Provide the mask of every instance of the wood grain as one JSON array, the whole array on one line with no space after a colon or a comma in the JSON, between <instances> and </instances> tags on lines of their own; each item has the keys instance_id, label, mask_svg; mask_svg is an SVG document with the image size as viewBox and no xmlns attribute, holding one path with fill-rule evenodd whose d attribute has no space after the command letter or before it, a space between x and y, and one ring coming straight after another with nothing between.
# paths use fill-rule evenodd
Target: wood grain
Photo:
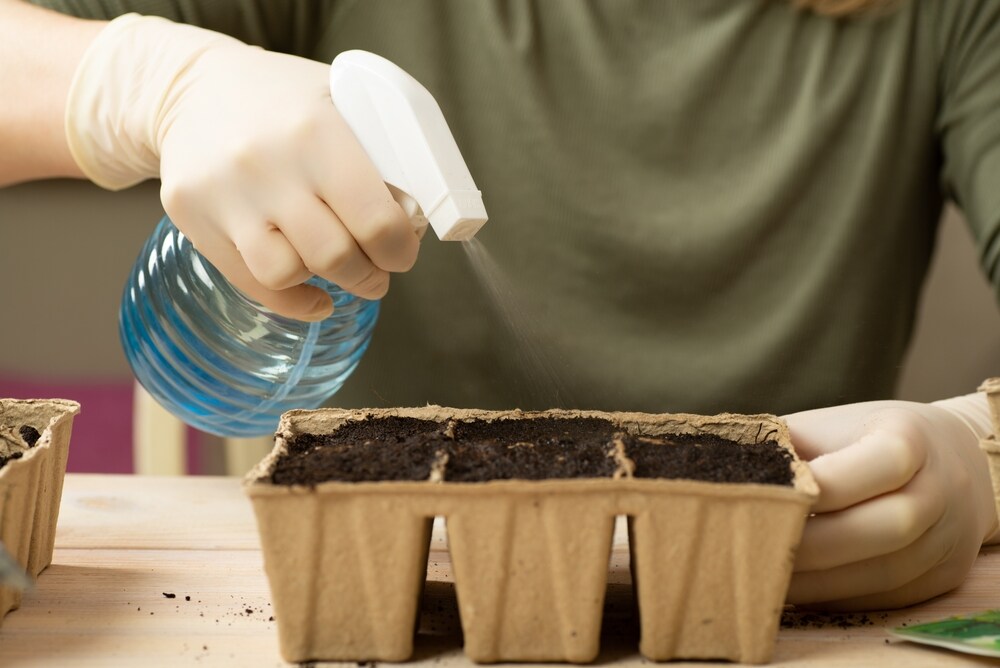
<instances>
[{"instance_id":1,"label":"wood grain","mask_svg":"<svg viewBox=\"0 0 1000 668\"><path fill-rule=\"evenodd\" d=\"M60 548L218 550L259 550L259 544L251 506L241 491L239 477L189 477L121 476L82 474L69 474L64 488L56 544Z\"/></svg>"},{"instance_id":2,"label":"wood grain","mask_svg":"<svg viewBox=\"0 0 1000 668\"><path fill-rule=\"evenodd\" d=\"M281 661L252 513L236 478L162 478L72 474L67 477L54 562L25 597L22 608L9 614L0 628L0 666L125 668L190 665L203 666L277 667L287 665ZM909 610L869 614L867 625L856 615L843 624L781 629L773 665L801 668L896 666L907 668L998 665L994 661L890 640L885 628L1000 606L1000 549L983 551L965 585L955 592ZM461 651L458 616L443 526L435 524L414 665L469 666ZM612 555L600 663L628 665L649 664L637 654L626 539L619 526ZM664 665L702 667L723 664L677 662Z\"/></svg>"}]
</instances>

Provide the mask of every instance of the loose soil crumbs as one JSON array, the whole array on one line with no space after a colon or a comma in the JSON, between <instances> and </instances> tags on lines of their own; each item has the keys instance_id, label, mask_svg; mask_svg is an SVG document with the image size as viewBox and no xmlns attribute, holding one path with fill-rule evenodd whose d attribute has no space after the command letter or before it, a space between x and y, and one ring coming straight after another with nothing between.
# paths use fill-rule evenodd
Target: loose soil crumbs
<instances>
[{"instance_id":1,"label":"loose soil crumbs","mask_svg":"<svg viewBox=\"0 0 1000 668\"><path fill-rule=\"evenodd\" d=\"M884 626L888 621L889 617L888 613L846 613L815 611L801 611L787 610L782 613L780 625L784 629L817 629L833 627L843 629L848 629L879 625Z\"/></svg>"}]
</instances>

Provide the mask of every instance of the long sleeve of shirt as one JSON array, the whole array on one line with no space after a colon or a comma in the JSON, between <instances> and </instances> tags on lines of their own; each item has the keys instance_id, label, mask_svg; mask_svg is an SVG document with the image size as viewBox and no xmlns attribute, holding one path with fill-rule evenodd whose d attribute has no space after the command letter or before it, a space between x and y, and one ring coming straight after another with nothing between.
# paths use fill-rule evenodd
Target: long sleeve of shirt
<instances>
[{"instance_id":1,"label":"long sleeve of shirt","mask_svg":"<svg viewBox=\"0 0 1000 668\"><path fill-rule=\"evenodd\" d=\"M977 241L983 267L1000 298L1000 2L958 2L944 18L941 31L941 103L937 124L943 158L942 180L947 191L963 211Z\"/></svg>"}]
</instances>

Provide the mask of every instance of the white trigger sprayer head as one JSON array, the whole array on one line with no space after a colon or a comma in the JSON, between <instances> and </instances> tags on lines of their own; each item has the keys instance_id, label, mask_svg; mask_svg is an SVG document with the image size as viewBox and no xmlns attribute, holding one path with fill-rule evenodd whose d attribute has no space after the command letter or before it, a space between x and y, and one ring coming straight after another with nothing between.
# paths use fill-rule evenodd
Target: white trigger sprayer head
<instances>
[{"instance_id":1,"label":"white trigger sprayer head","mask_svg":"<svg viewBox=\"0 0 1000 668\"><path fill-rule=\"evenodd\" d=\"M353 50L341 53L334 59L330 71L330 91L334 105L350 127L397 200L404 200L399 193L409 195L419 207L419 212L406 210L419 223L422 213L441 240L470 240L488 219L480 192L477 188L437 103L428 91L412 77L390 61L369 52Z\"/></svg>"}]
</instances>

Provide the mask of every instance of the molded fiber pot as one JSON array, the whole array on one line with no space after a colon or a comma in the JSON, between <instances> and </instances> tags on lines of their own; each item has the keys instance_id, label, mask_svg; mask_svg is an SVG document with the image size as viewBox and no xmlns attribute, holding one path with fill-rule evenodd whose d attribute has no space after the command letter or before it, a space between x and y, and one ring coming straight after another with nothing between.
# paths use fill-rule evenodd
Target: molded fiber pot
<instances>
[{"instance_id":1,"label":"molded fiber pot","mask_svg":"<svg viewBox=\"0 0 1000 668\"><path fill-rule=\"evenodd\" d=\"M24 449L21 457L7 462L0 470L0 541L15 560L22 565L30 576L36 577L51 563L73 419L79 411L79 403L65 400L30 400L0 399L0 426L17 428L28 424L41 434L34 447ZM0 586L0 622L7 612L18 607L21 602L21 591Z\"/></svg>"},{"instance_id":2,"label":"molded fiber pot","mask_svg":"<svg viewBox=\"0 0 1000 668\"><path fill-rule=\"evenodd\" d=\"M794 456L786 424L773 416L708 416L567 411L528 412L451 409L431 406L411 409L289 411L280 424L274 449L247 477L244 485L257 517L283 657L290 662L313 660L406 660L411 655L433 516L445 517L467 656L474 661L592 661L598 654L602 610L615 516L627 515L642 634L640 649L649 659L712 658L757 663L769 661L802 527L818 491L807 466ZM276 463L296 434L329 434L347 422L390 416L435 420L514 420L541 417L599 417L634 435L715 434L746 445L772 438L789 453L794 486L631 478L626 450L614 477L460 483L434 478L419 482L322 483L313 487L274 485L270 479Z\"/></svg>"}]
</instances>

